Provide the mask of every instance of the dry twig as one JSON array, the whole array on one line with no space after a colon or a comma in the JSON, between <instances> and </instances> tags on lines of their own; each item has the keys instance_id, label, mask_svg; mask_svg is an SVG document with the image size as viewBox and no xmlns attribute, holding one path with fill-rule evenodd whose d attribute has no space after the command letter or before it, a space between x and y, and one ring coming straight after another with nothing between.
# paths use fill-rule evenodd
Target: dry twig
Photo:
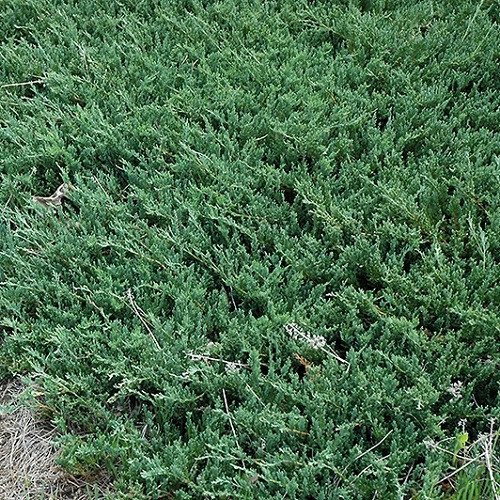
<instances>
[{"instance_id":1,"label":"dry twig","mask_svg":"<svg viewBox=\"0 0 500 500\"><path fill-rule=\"evenodd\" d=\"M1 86L0 87L1 88L19 87L24 86L37 84L41 84L45 82L45 80L41 79L37 79L39 80L34 80L25 82L21 82L15 83L5 84Z\"/></svg>"},{"instance_id":2,"label":"dry twig","mask_svg":"<svg viewBox=\"0 0 500 500\"><path fill-rule=\"evenodd\" d=\"M313 335L308 332L304 330L299 326L294 323L288 323L284 325L285 329L290 336L295 339L299 339L305 342L310 345L313 349L317 349L332 357L341 363L346 364L348 368L347 367L347 371L349 371L350 363L336 354L331 347L326 344L326 340L323 336L319 335Z\"/></svg>"},{"instance_id":3,"label":"dry twig","mask_svg":"<svg viewBox=\"0 0 500 500\"><path fill-rule=\"evenodd\" d=\"M228 417L231 429L236 443L237 447L241 450L238 440L235 428L230 414L225 389L222 389L223 397L226 413ZM246 467L244 461L242 460L243 469L246 470Z\"/></svg>"},{"instance_id":4,"label":"dry twig","mask_svg":"<svg viewBox=\"0 0 500 500\"><path fill-rule=\"evenodd\" d=\"M191 358L192 361L214 361L222 363L232 368L249 368L249 365L247 364L237 362L233 362L218 358L213 357L206 355L194 353L190 351L186 354Z\"/></svg>"},{"instance_id":5,"label":"dry twig","mask_svg":"<svg viewBox=\"0 0 500 500\"><path fill-rule=\"evenodd\" d=\"M131 308L138 317L148 332L156 346L158 350L161 350L161 347L152 330L147 322L142 315L145 315L144 311L138 307L134 300L134 297L130 288L127 292L130 303Z\"/></svg>"}]
</instances>

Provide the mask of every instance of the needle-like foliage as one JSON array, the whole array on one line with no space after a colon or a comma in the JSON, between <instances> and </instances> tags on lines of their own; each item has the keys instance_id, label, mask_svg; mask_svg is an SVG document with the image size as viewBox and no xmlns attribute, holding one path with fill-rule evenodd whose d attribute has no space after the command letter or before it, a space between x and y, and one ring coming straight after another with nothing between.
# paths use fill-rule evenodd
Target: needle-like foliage
<instances>
[{"instance_id":1,"label":"needle-like foliage","mask_svg":"<svg viewBox=\"0 0 500 500\"><path fill-rule=\"evenodd\" d=\"M40 388L40 406L60 431L61 462L71 474L87 477L104 468L114 479L114 491L129 498L382 498L438 498L455 494L457 461L424 445L456 437L458 422L465 420L471 443L491 428L490 418L499 417L499 275L498 6L493 0L211 1L189 0L1 0L0 19L0 377L31 376ZM48 198L64 183L70 188L46 211L31 196ZM499 481L494 456L482 480Z\"/></svg>"}]
</instances>

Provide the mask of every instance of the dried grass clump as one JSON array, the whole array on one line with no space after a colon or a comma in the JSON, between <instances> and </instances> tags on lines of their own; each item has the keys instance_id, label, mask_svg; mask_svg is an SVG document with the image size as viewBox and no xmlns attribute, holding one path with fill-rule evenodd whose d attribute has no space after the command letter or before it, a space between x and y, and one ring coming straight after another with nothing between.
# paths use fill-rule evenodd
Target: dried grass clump
<instances>
[{"instance_id":1,"label":"dried grass clump","mask_svg":"<svg viewBox=\"0 0 500 500\"><path fill-rule=\"evenodd\" d=\"M76 500L104 498L107 487L104 480L92 483L78 479L64 472L56 463L58 452L54 445L56 430L37 417L36 413L19 403L19 396L24 389L20 381L15 380L0 384L0 410L0 500L37 499L71 499Z\"/></svg>"}]
</instances>

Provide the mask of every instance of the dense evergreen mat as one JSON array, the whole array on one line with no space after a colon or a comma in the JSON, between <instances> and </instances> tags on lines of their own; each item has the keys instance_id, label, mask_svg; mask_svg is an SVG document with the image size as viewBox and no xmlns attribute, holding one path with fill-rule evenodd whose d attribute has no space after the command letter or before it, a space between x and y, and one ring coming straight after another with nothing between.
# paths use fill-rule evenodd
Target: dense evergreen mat
<instances>
[{"instance_id":1,"label":"dense evergreen mat","mask_svg":"<svg viewBox=\"0 0 500 500\"><path fill-rule=\"evenodd\" d=\"M0 376L4 381L21 374L37 384L33 402L60 429L61 464L74 474L90 478L104 467L113 478L116 498L362 498L495 498L499 493L498 430L499 316L499 276L498 5L492 1L310 1L6 0L0 1ZM45 205L31 196L51 196L64 182L62 196Z\"/></svg>"}]
</instances>

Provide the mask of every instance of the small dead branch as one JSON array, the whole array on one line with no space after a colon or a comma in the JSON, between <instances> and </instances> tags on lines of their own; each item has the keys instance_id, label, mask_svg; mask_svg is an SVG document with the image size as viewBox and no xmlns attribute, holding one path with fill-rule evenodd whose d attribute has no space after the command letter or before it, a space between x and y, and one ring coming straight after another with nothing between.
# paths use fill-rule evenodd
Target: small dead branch
<instances>
[{"instance_id":1,"label":"small dead branch","mask_svg":"<svg viewBox=\"0 0 500 500\"><path fill-rule=\"evenodd\" d=\"M371 451L378 447L388 438L391 433L392 435L393 430L390 430L380 441L373 446L356 457L354 461L356 461L358 460Z\"/></svg>"},{"instance_id":2,"label":"small dead branch","mask_svg":"<svg viewBox=\"0 0 500 500\"><path fill-rule=\"evenodd\" d=\"M153 332L145 318L144 319L145 313L140 307L138 307L134 300L133 294L131 289L128 289L127 293L132 311L135 313L148 332L158 350L161 350L161 347Z\"/></svg>"},{"instance_id":3,"label":"small dead branch","mask_svg":"<svg viewBox=\"0 0 500 500\"><path fill-rule=\"evenodd\" d=\"M235 429L229 410L226 394L225 389L222 389L223 397L226 413L228 416L229 421L232 431L234 437L237 445L240 450L240 447Z\"/></svg>"},{"instance_id":4,"label":"small dead branch","mask_svg":"<svg viewBox=\"0 0 500 500\"><path fill-rule=\"evenodd\" d=\"M198 354L191 351L185 354L193 361L214 361L219 362L224 364L231 369L240 368L249 368L249 365L247 364L237 362L233 362L218 358L213 357L206 355Z\"/></svg>"},{"instance_id":5,"label":"small dead branch","mask_svg":"<svg viewBox=\"0 0 500 500\"><path fill-rule=\"evenodd\" d=\"M256 393L248 383L246 383L246 386L247 388L260 403L265 407L265 405L262 400Z\"/></svg>"},{"instance_id":6,"label":"small dead branch","mask_svg":"<svg viewBox=\"0 0 500 500\"><path fill-rule=\"evenodd\" d=\"M490 426L490 431L483 443L485 462L489 477L491 482L493 493L495 500L499 500L500 496L497 492L497 483L494 476L492 462L493 453L494 447L494 443L493 441L496 434L494 430L494 419L491 419Z\"/></svg>"},{"instance_id":7,"label":"small dead branch","mask_svg":"<svg viewBox=\"0 0 500 500\"><path fill-rule=\"evenodd\" d=\"M227 414L230 425L236 444L239 450L241 450L238 440L235 428L230 414L225 389L222 389L223 399L225 407L226 413ZM243 469L246 470L246 467L244 461L242 460Z\"/></svg>"},{"instance_id":8,"label":"small dead branch","mask_svg":"<svg viewBox=\"0 0 500 500\"><path fill-rule=\"evenodd\" d=\"M482 455L478 456L473 459L471 459L461 466L440 480L437 484L446 483L444 482L449 482L449 479L456 475L456 474L470 465L475 462L481 459Z\"/></svg>"},{"instance_id":9,"label":"small dead branch","mask_svg":"<svg viewBox=\"0 0 500 500\"><path fill-rule=\"evenodd\" d=\"M378 447L392 434L393 430L392 428L379 442L378 442L374 445L360 454L349 464L343 469L342 474L343 474L348 470L349 466L360 459L364 456Z\"/></svg>"},{"instance_id":10,"label":"small dead branch","mask_svg":"<svg viewBox=\"0 0 500 500\"><path fill-rule=\"evenodd\" d=\"M39 80L34 80L25 82L21 82L15 83L5 84L1 86L0 87L1 88L19 87L24 86L30 85L41 84L45 83L45 80L41 79L37 79Z\"/></svg>"},{"instance_id":11,"label":"small dead branch","mask_svg":"<svg viewBox=\"0 0 500 500\"><path fill-rule=\"evenodd\" d=\"M320 350L340 362L347 365L347 371L349 371L350 363L336 354L326 343L326 339L320 335L313 335L294 323L288 323L284 325L284 327L288 334L294 339L299 339L305 342L312 348L316 350Z\"/></svg>"},{"instance_id":12,"label":"small dead branch","mask_svg":"<svg viewBox=\"0 0 500 500\"><path fill-rule=\"evenodd\" d=\"M89 303L99 312L101 316L106 322L110 320L109 319L102 308L97 305L90 297L93 293L86 287L78 287L73 284L73 292L74 296L83 301ZM87 293L84 297L83 297L77 294L75 290L81 290Z\"/></svg>"}]
</instances>

